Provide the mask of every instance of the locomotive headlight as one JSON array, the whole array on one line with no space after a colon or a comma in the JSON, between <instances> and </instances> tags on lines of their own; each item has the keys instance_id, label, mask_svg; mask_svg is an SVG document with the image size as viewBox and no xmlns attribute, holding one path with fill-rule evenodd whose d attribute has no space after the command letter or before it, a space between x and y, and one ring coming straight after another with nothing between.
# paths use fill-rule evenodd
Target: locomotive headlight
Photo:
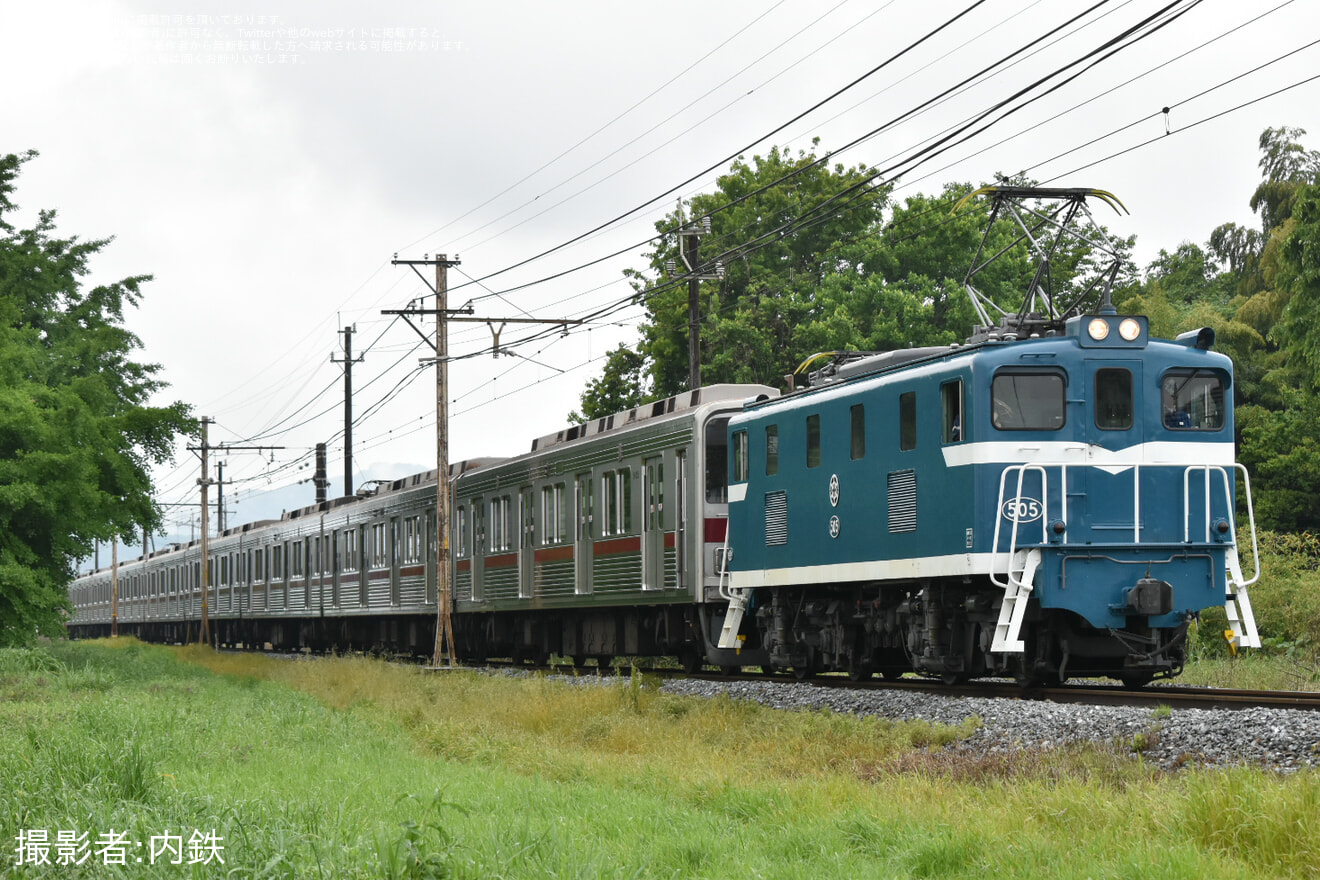
<instances>
[{"instance_id":1,"label":"locomotive headlight","mask_svg":"<svg viewBox=\"0 0 1320 880\"><path fill-rule=\"evenodd\" d=\"M1110 330L1109 323L1102 318L1097 317L1091 320L1088 326L1088 333L1092 339L1098 342L1104 340L1108 335Z\"/></svg>"},{"instance_id":2,"label":"locomotive headlight","mask_svg":"<svg viewBox=\"0 0 1320 880\"><path fill-rule=\"evenodd\" d=\"M1131 318L1126 318L1120 323L1119 330L1119 334L1123 340L1130 342L1134 341L1140 336L1141 330L1141 326L1139 322Z\"/></svg>"}]
</instances>

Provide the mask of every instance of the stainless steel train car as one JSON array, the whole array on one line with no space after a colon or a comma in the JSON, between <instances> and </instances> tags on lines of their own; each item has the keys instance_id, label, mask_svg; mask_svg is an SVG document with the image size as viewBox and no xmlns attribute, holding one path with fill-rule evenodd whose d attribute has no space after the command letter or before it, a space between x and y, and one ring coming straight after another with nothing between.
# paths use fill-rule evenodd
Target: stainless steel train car
<instances>
[{"instance_id":1,"label":"stainless steel train car","mask_svg":"<svg viewBox=\"0 0 1320 880\"><path fill-rule=\"evenodd\" d=\"M721 594L715 556L725 541L728 510L727 423L746 403L778 396L777 390L761 385L716 385L689 392L537 439L528 454L510 459L478 459L452 467L452 582L456 648L462 658L509 657L541 660L553 653L606 666L614 655L674 655L691 669L707 661L731 667L764 659L715 646L728 602ZM429 656L434 645L436 620L435 471L387 483L370 496L342 498L229 530L210 542L211 619L217 644L292 649L381 650ZM108 567L81 577L70 590L75 611L68 628L75 638L109 634L116 613L119 631L149 640L179 642L197 636L201 612L201 546L196 542L166 548L119 566L117 603Z\"/></svg>"}]
</instances>

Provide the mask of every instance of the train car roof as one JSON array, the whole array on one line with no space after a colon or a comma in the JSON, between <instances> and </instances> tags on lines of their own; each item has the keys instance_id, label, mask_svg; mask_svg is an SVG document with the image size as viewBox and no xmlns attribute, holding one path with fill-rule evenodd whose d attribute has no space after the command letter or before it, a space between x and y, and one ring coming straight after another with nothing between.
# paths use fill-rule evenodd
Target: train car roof
<instances>
[{"instance_id":1,"label":"train car roof","mask_svg":"<svg viewBox=\"0 0 1320 880\"><path fill-rule=\"evenodd\" d=\"M753 384L715 384L639 406L602 418L569 427L533 440L530 453L540 452L557 445L569 443L635 426L644 421L679 415L703 405L719 402L742 402L751 399L768 399L779 396L779 391L769 386Z\"/></svg>"}]
</instances>

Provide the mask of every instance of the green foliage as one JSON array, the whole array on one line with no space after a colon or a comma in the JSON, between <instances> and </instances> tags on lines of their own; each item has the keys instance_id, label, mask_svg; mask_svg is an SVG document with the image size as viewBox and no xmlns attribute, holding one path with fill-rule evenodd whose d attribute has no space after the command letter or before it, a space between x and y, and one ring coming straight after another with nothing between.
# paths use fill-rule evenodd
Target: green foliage
<instances>
[{"instance_id":1,"label":"green foliage","mask_svg":"<svg viewBox=\"0 0 1320 880\"><path fill-rule=\"evenodd\" d=\"M36 153L0 155L0 644L25 643L40 633L59 633L75 560L90 555L93 542L160 526L160 513L151 499L150 464L170 459L172 438L194 426L183 403L153 408L147 401L165 385L157 377L158 367L131 359L141 341L124 327L125 307L137 305L146 275L85 289L88 260L110 241L56 237L54 211L41 211L33 229L18 229L6 219L16 209L11 199L21 165Z\"/></svg>"},{"instance_id":2,"label":"green foliage","mask_svg":"<svg viewBox=\"0 0 1320 880\"><path fill-rule=\"evenodd\" d=\"M1237 414L1241 440L1239 458L1251 473L1258 522L1266 529L1291 532L1320 526L1320 402L1314 395L1291 389L1279 389L1286 407L1276 410L1255 406L1242 407Z\"/></svg>"}]
</instances>

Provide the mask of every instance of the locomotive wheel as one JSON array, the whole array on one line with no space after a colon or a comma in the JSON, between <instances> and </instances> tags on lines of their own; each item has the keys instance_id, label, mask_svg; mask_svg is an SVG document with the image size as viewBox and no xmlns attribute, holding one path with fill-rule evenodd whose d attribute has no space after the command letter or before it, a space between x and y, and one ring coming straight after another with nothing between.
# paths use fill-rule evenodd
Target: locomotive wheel
<instances>
[{"instance_id":1,"label":"locomotive wheel","mask_svg":"<svg viewBox=\"0 0 1320 880\"><path fill-rule=\"evenodd\" d=\"M585 654L574 654L571 659L572 664L575 669L580 669L585 667L587 658Z\"/></svg>"},{"instance_id":2,"label":"locomotive wheel","mask_svg":"<svg viewBox=\"0 0 1320 880\"><path fill-rule=\"evenodd\" d=\"M608 674L614 671L611 665L614 659L613 655L598 655L596 658L598 670L601 675Z\"/></svg>"},{"instance_id":3,"label":"locomotive wheel","mask_svg":"<svg viewBox=\"0 0 1320 880\"><path fill-rule=\"evenodd\" d=\"M742 667L738 665L733 665L726 664L718 666L718 670L721 675L729 676L740 674L742 670Z\"/></svg>"},{"instance_id":4,"label":"locomotive wheel","mask_svg":"<svg viewBox=\"0 0 1320 880\"><path fill-rule=\"evenodd\" d=\"M792 674L795 679L799 681L804 681L812 678L815 674L815 669L809 665L798 665L791 668Z\"/></svg>"},{"instance_id":5,"label":"locomotive wheel","mask_svg":"<svg viewBox=\"0 0 1320 880\"><path fill-rule=\"evenodd\" d=\"M967 683L971 678L968 674L961 672L946 672L940 676L940 680L947 686L954 686Z\"/></svg>"},{"instance_id":6,"label":"locomotive wheel","mask_svg":"<svg viewBox=\"0 0 1320 880\"><path fill-rule=\"evenodd\" d=\"M887 667L881 670L882 678L886 681L892 681L897 680L903 676L905 671L904 669L897 667Z\"/></svg>"},{"instance_id":7,"label":"locomotive wheel","mask_svg":"<svg viewBox=\"0 0 1320 880\"><path fill-rule=\"evenodd\" d=\"M848 679L855 682L861 682L869 680L872 676L873 672L871 665L868 662L850 661L848 671Z\"/></svg>"},{"instance_id":8,"label":"locomotive wheel","mask_svg":"<svg viewBox=\"0 0 1320 880\"><path fill-rule=\"evenodd\" d=\"M1150 683L1154 677L1153 673L1133 673L1122 675L1120 679L1124 687L1128 689L1139 689L1144 687Z\"/></svg>"}]
</instances>

